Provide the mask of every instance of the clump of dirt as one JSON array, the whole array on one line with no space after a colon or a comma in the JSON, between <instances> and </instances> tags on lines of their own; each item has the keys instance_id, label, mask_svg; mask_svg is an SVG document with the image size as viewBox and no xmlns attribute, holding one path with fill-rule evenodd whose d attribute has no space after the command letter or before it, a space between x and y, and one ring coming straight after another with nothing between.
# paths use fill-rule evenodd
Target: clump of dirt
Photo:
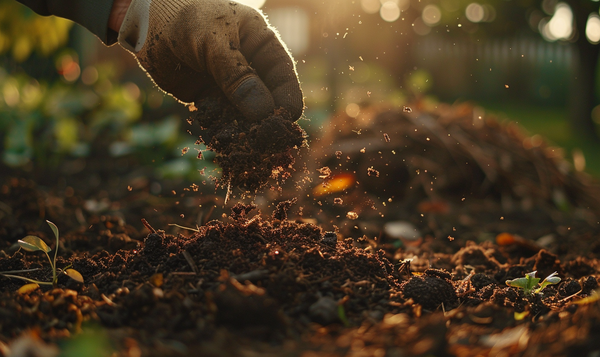
<instances>
[{"instance_id":1,"label":"clump of dirt","mask_svg":"<svg viewBox=\"0 0 600 357\"><path fill-rule=\"evenodd\" d=\"M197 103L197 109L192 115L192 119L199 123L202 131L200 141L217 154L215 161L223 170L221 182L234 187L239 187L254 192L267 184L270 177L280 181L285 181L291 174L295 160L293 154L302 147L306 145L306 134L298 124L294 122L287 111L282 108L278 109L270 116L259 122L250 122L224 97L209 97Z\"/></svg>"},{"instance_id":2,"label":"clump of dirt","mask_svg":"<svg viewBox=\"0 0 600 357\"><path fill-rule=\"evenodd\" d=\"M428 310L436 310L441 304L445 304L445 308L453 307L457 304L458 300L456 293L451 281L451 274L445 271L436 269L427 269L422 276L414 276L402 286L403 293L405 297L413 299L417 303L421 305Z\"/></svg>"}]
</instances>

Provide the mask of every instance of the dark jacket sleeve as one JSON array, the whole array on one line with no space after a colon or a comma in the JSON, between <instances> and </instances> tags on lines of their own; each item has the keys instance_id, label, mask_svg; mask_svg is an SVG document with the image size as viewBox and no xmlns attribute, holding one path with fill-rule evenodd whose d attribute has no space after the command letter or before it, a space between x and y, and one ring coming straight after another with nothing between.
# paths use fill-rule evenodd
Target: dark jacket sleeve
<instances>
[{"instance_id":1,"label":"dark jacket sleeve","mask_svg":"<svg viewBox=\"0 0 600 357\"><path fill-rule=\"evenodd\" d=\"M53 15L71 20L81 25L86 28L101 39L104 44L111 45L117 41L117 34L115 31L108 29L108 21L113 2L113 0L17 0L39 14L45 16Z\"/></svg>"}]
</instances>

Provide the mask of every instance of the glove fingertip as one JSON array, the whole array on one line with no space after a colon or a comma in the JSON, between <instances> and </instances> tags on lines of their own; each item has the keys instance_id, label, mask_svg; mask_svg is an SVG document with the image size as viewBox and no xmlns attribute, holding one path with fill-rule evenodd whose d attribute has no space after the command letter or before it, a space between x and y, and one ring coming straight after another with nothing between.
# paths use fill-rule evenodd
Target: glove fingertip
<instances>
[{"instance_id":1,"label":"glove fingertip","mask_svg":"<svg viewBox=\"0 0 600 357\"><path fill-rule=\"evenodd\" d=\"M273 113L275 107L275 103L271 94L268 89L258 77L250 77L242 82L235 90L230 97L230 98L233 103L244 115L248 120L255 121L259 121L266 118Z\"/></svg>"},{"instance_id":2,"label":"glove fingertip","mask_svg":"<svg viewBox=\"0 0 600 357\"><path fill-rule=\"evenodd\" d=\"M302 90L297 82L290 82L274 90L272 94L274 98L276 107L283 107L289 114L292 120L292 121L296 121L302 116L304 109L304 100Z\"/></svg>"},{"instance_id":3,"label":"glove fingertip","mask_svg":"<svg viewBox=\"0 0 600 357\"><path fill-rule=\"evenodd\" d=\"M289 105L284 108L289 112L289 113L292 119L292 121L297 121L302 115L304 111L304 103L303 98L301 92L299 98L300 99L291 100Z\"/></svg>"}]
</instances>

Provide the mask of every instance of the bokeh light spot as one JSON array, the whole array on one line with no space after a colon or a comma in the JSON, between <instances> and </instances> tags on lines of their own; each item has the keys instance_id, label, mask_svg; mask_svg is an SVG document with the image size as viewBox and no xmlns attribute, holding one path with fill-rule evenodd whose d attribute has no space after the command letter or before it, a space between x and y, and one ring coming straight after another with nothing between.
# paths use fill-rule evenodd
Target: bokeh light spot
<instances>
[{"instance_id":1,"label":"bokeh light spot","mask_svg":"<svg viewBox=\"0 0 600 357\"><path fill-rule=\"evenodd\" d=\"M440 22L441 18L441 11L439 7L435 5L427 5L423 10L422 15L422 19L425 24L429 26L434 26L438 24Z\"/></svg>"},{"instance_id":2,"label":"bokeh light spot","mask_svg":"<svg viewBox=\"0 0 600 357\"><path fill-rule=\"evenodd\" d=\"M360 107L358 104L354 103L351 103L347 105L345 110L347 115L350 117L354 118L358 116L360 112Z\"/></svg>"},{"instance_id":3,"label":"bokeh light spot","mask_svg":"<svg viewBox=\"0 0 600 357\"><path fill-rule=\"evenodd\" d=\"M412 27L415 33L422 36L429 34L431 31L431 27L427 26L423 21L421 17L419 17L414 20Z\"/></svg>"},{"instance_id":4,"label":"bokeh light spot","mask_svg":"<svg viewBox=\"0 0 600 357\"><path fill-rule=\"evenodd\" d=\"M400 9L395 1L386 1L381 7L380 11L380 15L383 20L389 22L393 22L397 20L400 16Z\"/></svg>"},{"instance_id":5,"label":"bokeh light spot","mask_svg":"<svg viewBox=\"0 0 600 357\"><path fill-rule=\"evenodd\" d=\"M483 6L477 3L472 3L467 6L467 7L465 11L465 14L468 20L474 23L478 23L483 21L485 16L485 11Z\"/></svg>"},{"instance_id":6,"label":"bokeh light spot","mask_svg":"<svg viewBox=\"0 0 600 357\"><path fill-rule=\"evenodd\" d=\"M543 36L548 40L552 41L554 40L569 39L573 33L573 14L571 8L565 2L561 2L556 5L554 14L550 20L541 31Z\"/></svg>"},{"instance_id":7,"label":"bokeh light spot","mask_svg":"<svg viewBox=\"0 0 600 357\"><path fill-rule=\"evenodd\" d=\"M598 14L592 13L588 18L586 25L586 36L589 42L593 44L598 44L600 41L600 17Z\"/></svg>"}]
</instances>

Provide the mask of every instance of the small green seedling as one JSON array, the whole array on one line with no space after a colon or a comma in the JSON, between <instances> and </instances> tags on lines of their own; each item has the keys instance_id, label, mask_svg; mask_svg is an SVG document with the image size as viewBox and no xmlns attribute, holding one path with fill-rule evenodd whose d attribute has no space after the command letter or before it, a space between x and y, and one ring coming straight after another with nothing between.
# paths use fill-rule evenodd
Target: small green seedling
<instances>
[{"instance_id":1,"label":"small green seedling","mask_svg":"<svg viewBox=\"0 0 600 357\"><path fill-rule=\"evenodd\" d=\"M9 274L10 273L35 271L39 269L34 269L18 271L4 272L0 272L0 275L6 276L6 277L19 279L30 282L31 284L50 285L56 288L59 273L64 273L72 279L83 284L83 276L76 270L68 267L64 270L56 268L56 261L59 244L59 232L57 227L52 221L46 221L52 230L56 238L56 247L53 259L50 258L48 253L52 250L45 242L38 237L34 236L27 236L21 240L18 241L19 246L23 249L30 252L43 251L47 256L52 268L53 277L51 282L44 282L24 277L19 275Z\"/></svg>"},{"instance_id":2,"label":"small green seedling","mask_svg":"<svg viewBox=\"0 0 600 357\"><path fill-rule=\"evenodd\" d=\"M345 327L350 327L350 324L345 312L345 309L343 304L338 304L337 308L338 316L339 320L342 322Z\"/></svg>"},{"instance_id":3,"label":"small green seedling","mask_svg":"<svg viewBox=\"0 0 600 357\"><path fill-rule=\"evenodd\" d=\"M532 273L527 273L525 277L508 280L505 283L509 286L519 288L523 290L524 294L529 295L537 294L541 292L546 286L554 284L558 284L561 280L561 278L557 276L557 272L555 272L546 277L540 284L538 284L541 279L535 277L537 271L533 271Z\"/></svg>"}]
</instances>

